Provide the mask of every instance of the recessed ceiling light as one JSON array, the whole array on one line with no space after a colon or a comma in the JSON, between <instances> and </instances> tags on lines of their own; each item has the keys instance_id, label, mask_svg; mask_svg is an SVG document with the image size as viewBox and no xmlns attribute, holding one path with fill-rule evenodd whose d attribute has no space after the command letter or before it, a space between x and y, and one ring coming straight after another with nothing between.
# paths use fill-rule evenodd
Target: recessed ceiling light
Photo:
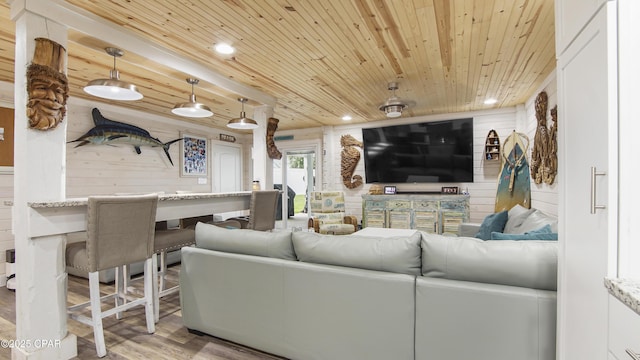
<instances>
[{"instance_id":1,"label":"recessed ceiling light","mask_svg":"<svg viewBox=\"0 0 640 360\"><path fill-rule=\"evenodd\" d=\"M497 103L498 102L497 99L491 98L487 99L484 102L485 105L492 105Z\"/></svg>"},{"instance_id":2,"label":"recessed ceiling light","mask_svg":"<svg viewBox=\"0 0 640 360\"><path fill-rule=\"evenodd\" d=\"M342 117L343 122L344 121L348 121L352 120L352 117L350 115L346 115Z\"/></svg>"},{"instance_id":3,"label":"recessed ceiling light","mask_svg":"<svg viewBox=\"0 0 640 360\"><path fill-rule=\"evenodd\" d=\"M231 54L235 52L235 47L234 49L231 45L224 43L220 43L214 46L215 51L221 54L225 54L226 55Z\"/></svg>"}]
</instances>

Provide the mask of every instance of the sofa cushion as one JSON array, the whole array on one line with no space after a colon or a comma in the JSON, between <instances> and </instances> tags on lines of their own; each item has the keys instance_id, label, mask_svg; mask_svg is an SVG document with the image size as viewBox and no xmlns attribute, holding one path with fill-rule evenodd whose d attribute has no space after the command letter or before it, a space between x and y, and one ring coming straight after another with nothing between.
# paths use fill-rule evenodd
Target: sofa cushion
<instances>
[{"instance_id":1,"label":"sofa cushion","mask_svg":"<svg viewBox=\"0 0 640 360\"><path fill-rule=\"evenodd\" d=\"M313 263L343 266L350 267L415 275L419 275L421 267L420 235L419 231L410 236L381 237L352 235L344 236L325 235L305 232L294 232L292 236L293 244L297 258L301 261Z\"/></svg>"},{"instance_id":2,"label":"sofa cushion","mask_svg":"<svg viewBox=\"0 0 640 360\"><path fill-rule=\"evenodd\" d=\"M195 230L196 246L200 248L226 252L258 256L292 260L296 260L296 258L291 241L291 232L266 232L247 229L228 229L205 223L198 223Z\"/></svg>"},{"instance_id":3,"label":"sofa cushion","mask_svg":"<svg viewBox=\"0 0 640 360\"><path fill-rule=\"evenodd\" d=\"M541 241L511 241L507 240L495 241L484 241L476 238L462 237L447 237L422 232L422 276L434 277L475 282L507 285L546 290L556 290L557 284L557 242Z\"/></svg>"},{"instance_id":4,"label":"sofa cushion","mask_svg":"<svg viewBox=\"0 0 640 360\"><path fill-rule=\"evenodd\" d=\"M506 210L504 211L488 215L484 219L481 225L479 231L475 235L475 237L484 240L490 240L492 232L502 232L504 228L508 218L508 213Z\"/></svg>"},{"instance_id":5,"label":"sofa cushion","mask_svg":"<svg viewBox=\"0 0 640 360\"><path fill-rule=\"evenodd\" d=\"M552 232L550 223L537 230L530 231L523 234L509 234L497 232L491 232L491 240L558 240L558 233Z\"/></svg>"},{"instance_id":6,"label":"sofa cushion","mask_svg":"<svg viewBox=\"0 0 640 360\"><path fill-rule=\"evenodd\" d=\"M545 225L549 224L553 232L558 233L558 221L556 217L546 214L540 210L536 209L527 209L519 205L517 205L508 211L508 219L502 232L510 234L521 234L538 229Z\"/></svg>"},{"instance_id":7,"label":"sofa cushion","mask_svg":"<svg viewBox=\"0 0 640 360\"><path fill-rule=\"evenodd\" d=\"M521 226L524 221L529 215L535 211L535 209L528 209L518 204L513 207L508 212L508 218L504 228L502 232L509 233L516 233L517 228Z\"/></svg>"},{"instance_id":8,"label":"sofa cushion","mask_svg":"<svg viewBox=\"0 0 640 360\"><path fill-rule=\"evenodd\" d=\"M539 229L545 225L550 225L552 233L558 233L558 221L556 217L546 214L540 210L536 209L523 221L523 223L516 229L515 233L523 233Z\"/></svg>"}]
</instances>

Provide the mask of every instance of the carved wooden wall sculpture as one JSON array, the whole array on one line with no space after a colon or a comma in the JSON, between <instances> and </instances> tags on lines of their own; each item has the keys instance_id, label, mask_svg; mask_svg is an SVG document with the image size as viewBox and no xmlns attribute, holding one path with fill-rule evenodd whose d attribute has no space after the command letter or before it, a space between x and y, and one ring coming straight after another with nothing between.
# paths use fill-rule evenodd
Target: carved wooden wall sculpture
<instances>
[{"instance_id":1,"label":"carved wooden wall sculpture","mask_svg":"<svg viewBox=\"0 0 640 360\"><path fill-rule=\"evenodd\" d=\"M279 119L273 118L269 118L268 121L266 135L267 152L269 157L272 159L281 159L282 154L277 148L274 141L274 135L279 123Z\"/></svg>"},{"instance_id":2,"label":"carved wooden wall sculpture","mask_svg":"<svg viewBox=\"0 0 640 360\"><path fill-rule=\"evenodd\" d=\"M547 102L548 100L546 92L541 92L537 97L535 103L535 107L537 123L536 133L534 139L534 144L531 157L531 176L534 180L536 184L540 184L542 181L545 164L545 160L548 154L548 149L549 137L546 122Z\"/></svg>"},{"instance_id":3,"label":"carved wooden wall sculpture","mask_svg":"<svg viewBox=\"0 0 640 360\"><path fill-rule=\"evenodd\" d=\"M27 69L27 90L29 98L27 105L27 115L29 119L29 127L40 130L52 129L62 122L66 114L66 103L69 91L68 82L65 72L66 64L66 49L59 44L46 38L37 38L32 62Z\"/></svg>"},{"instance_id":4,"label":"carved wooden wall sculpture","mask_svg":"<svg viewBox=\"0 0 640 360\"><path fill-rule=\"evenodd\" d=\"M557 109L557 105L551 109L551 117L554 123L551 125L549 137L549 147L548 145L549 152L548 159L547 157L548 170L545 175L543 181L549 185L553 184L554 181L557 174L557 134L558 128Z\"/></svg>"},{"instance_id":5,"label":"carved wooden wall sculpture","mask_svg":"<svg viewBox=\"0 0 640 360\"><path fill-rule=\"evenodd\" d=\"M340 142L342 147L341 156L341 174L343 183L347 188L352 189L359 187L363 184L363 178L359 175L353 175L356 167L361 157L360 152L356 147L363 148L363 143L357 140L352 135L343 135Z\"/></svg>"},{"instance_id":6,"label":"carved wooden wall sculpture","mask_svg":"<svg viewBox=\"0 0 640 360\"><path fill-rule=\"evenodd\" d=\"M535 105L537 125L531 159L531 176L535 183L539 184L543 182L550 185L553 184L557 171L557 105L551 111L551 115L553 122L550 132L547 127L547 120L546 118L548 98L546 92L541 92L536 99Z\"/></svg>"}]
</instances>

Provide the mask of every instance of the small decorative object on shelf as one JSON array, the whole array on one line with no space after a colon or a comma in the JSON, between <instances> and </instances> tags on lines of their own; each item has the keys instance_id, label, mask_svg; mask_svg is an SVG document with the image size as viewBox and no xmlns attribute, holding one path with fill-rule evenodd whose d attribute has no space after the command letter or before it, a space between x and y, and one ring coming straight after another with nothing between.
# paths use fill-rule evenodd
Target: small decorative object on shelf
<instances>
[{"instance_id":1,"label":"small decorative object on shelf","mask_svg":"<svg viewBox=\"0 0 640 360\"><path fill-rule=\"evenodd\" d=\"M442 187L441 189L441 193L444 194L458 194L459 190L459 188L457 187Z\"/></svg>"},{"instance_id":2,"label":"small decorative object on shelf","mask_svg":"<svg viewBox=\"0 0 640 360\"><path fill-rule=\"evenodd\" d=\"M383 187L379 184L372 184L369 189L369 194L376 195L384 194L383 193Z\"/></svg>"},{"instance_id":3,"label":"small decorative object on shelf","mask_svg":"<svg viewBox=\"0 0 640 360\"><path fill-rule=\"evenodd\" d=\"M396 193L396 186L384 186L384 194L391 195L395 195Z\"/></svg>"},{"instance_id":4,"label":"small decorative object on shelf","mask_svg":"<svg viewBox=\"0 0 640 360\"><path fill-rule=\"evenodd\" d=\"M261 190L260 181L258 180L254 180L252 184L252 189L253 191L257 191Z\"/></svg>"},{"instance_id":5,"label":"small decorative object on shelf","mask_svg":"<svg viewBox=\"0 0 640 360\"><path fill-rule=\"evenodd\" d=\"M485 160L500 160L500 140L498 135L495 130L491 129L488 134L485 143Z\"/></svg>"}]
</instances>

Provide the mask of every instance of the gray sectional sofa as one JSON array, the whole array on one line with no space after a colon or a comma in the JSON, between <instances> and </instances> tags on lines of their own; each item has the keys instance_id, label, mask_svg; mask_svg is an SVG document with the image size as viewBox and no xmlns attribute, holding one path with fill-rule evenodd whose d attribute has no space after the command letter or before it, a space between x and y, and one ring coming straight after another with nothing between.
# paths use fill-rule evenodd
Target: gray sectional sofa
<instances>
[{"instance_id":1,"label":"gray sectional sofa","mask_svg":"<svg viewBox=\"0 0 640 360\"><path fill-rule=\"evenodd\" d=\"M196 228L196 247L182 248L182 266L180 274L180 296L184 325L191 330L208 334L291 359L433 359L539 360L555 358L557 242L545 241L486 241L464 237L446 237L418 232L403 232L399 236L391 229L379 229L374 236L353 235L337 236L303 232L258 232L250 230L231 230L199 223Z\"/></svg>"}]
</instances>

